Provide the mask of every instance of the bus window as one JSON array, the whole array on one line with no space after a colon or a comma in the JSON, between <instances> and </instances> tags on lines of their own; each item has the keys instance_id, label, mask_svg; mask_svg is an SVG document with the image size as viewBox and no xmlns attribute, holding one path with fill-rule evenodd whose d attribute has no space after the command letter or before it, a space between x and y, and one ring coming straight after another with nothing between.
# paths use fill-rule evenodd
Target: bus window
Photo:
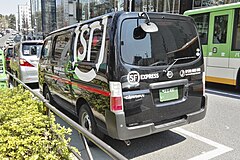
<instances>
[{"instance_id":1,"label":"bus window","mask_svg":"<svg viewBox=\"0 0 240 160\"><path fill-rule=\"evenodd\" d=\"M215 16L214 23L213 41L214 44L226 43L227 33L228 16L229 15L222 15L220 16Z\"/></svg>"},{"instance_id":2,"label":"bus window","mask_svg":"<svg viewBox=\"0 0 240 160\"><path fill-rule=\"evenodd\" d=\"M239 9L236 9L235 14L235 19L233 33L233 43L232 50L240 50L240 14Z\"/></svg>"},{"instance_id":3,"label":"bus window","mask_svg":"<svg viewBox=\"0 0 240 160\"><path fill-rule=\"evenodd\" d=\"M205 14L193 15L192 17L194 20L196 24L197 28L197 29L199 33L200 40L202 45L207 45L208 41L208 37L209 21L209 13L203 13Z\"/></svg>"}]
</instances>

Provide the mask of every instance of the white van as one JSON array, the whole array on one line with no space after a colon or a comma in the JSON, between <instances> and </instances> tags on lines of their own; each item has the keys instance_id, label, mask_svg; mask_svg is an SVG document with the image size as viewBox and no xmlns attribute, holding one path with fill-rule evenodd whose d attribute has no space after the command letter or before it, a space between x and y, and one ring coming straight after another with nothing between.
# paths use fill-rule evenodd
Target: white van
<instances>
[{"instance_id":1,"label":"white van","mask_svg":"<svg viewBox=\"0 0 240 160\"><path fill-rule=\"evenodd\" d=\"M43 41L36 40L32 41L25 41L18 43L14 45L13 53L14 53L12 58L10 62L10 69L12 74L13 74L23 82L26 83L37 83L38 81L38 72L37 65L38 67L39 54L40 54L43 42ZM16 83L13 84L16 85Z\"/></svg>"}]
</instances>

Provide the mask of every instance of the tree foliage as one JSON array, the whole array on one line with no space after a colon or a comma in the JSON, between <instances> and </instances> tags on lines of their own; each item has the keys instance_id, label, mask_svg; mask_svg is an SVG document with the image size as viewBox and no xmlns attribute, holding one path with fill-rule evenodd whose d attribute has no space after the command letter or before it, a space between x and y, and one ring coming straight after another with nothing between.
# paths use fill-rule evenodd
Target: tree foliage
<instances>
[{"instance_id":1,"label":"tree foliage","mask_svg":"<svg viewBox=\"0 0 240 160\"><path fill-rule=\"evenodd\" d=\"M9 22L8 21L9 25L9 28L16 29L16 19L15 15L11 14L10 14L8 18Z\"/></svg>"}]
</instances>

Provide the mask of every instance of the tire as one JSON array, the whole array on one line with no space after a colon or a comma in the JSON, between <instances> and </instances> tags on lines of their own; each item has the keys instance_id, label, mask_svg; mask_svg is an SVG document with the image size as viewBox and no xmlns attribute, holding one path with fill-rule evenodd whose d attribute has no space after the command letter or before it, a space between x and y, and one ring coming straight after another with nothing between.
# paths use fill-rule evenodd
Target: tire
<instances>
[{"instance_id":1,"label":"tire","mask_svg":"<svg viewBox=\"0 0 240 160\"><path fill-rule=\"evenodd\" d=\"M87 104L83 104L80 109L79 114L79 123L83 128L87 130L91 133L95 135L101 139L105 138L104 137L104 134L99 131L95 121L93 115L90 110L89 106ZM86 139L89 145L92 146L94 145L90 140Z\"/></svg>"},{"instance_id":2,"label":"tire","mask_svg":"<svg viewBox=\"0 0 240 160\"><path fill-rule=\"evenodd\" d=\"M45 99L49 101L50 104L53 104L53 99L51 94L47 86L44 87L44 91L43 95Z\"/></svg>"},{"instance_id":3,"label":"tire","mask_svg":"<svg viewBox=\"0 0 240 160\"><path fill-rule=\"evenodd\" d=\"M236 88L239 92L240 90L240 67L237 74L236 83Z\"/></svg>"}]
</instances>

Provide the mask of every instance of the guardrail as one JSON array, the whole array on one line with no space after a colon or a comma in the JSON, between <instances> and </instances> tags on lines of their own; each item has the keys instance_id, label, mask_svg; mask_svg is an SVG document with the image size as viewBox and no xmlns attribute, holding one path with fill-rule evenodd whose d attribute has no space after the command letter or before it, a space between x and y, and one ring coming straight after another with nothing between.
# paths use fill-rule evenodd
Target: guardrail
<instances>
[{"instance_id":1,"label":"guardrail","mask_svg":"<svg viewBox=\"0 0 240 160\"><path fill-rule=\"evenodd\" d=\"M115 150L110 146L104 142L88 131L81 126L77 123L68 117L60 111L50 104L48 102L42 95L34 91L20 80L14 75L7 71L5 72L10 76L25 88L31 92L31 93L42 101L47 108L48 115L50 116L50 111L51 111L58 116L67 123L79 132L81 135L83 142L85 148L87 153L90 160L94 160L93 159L91 152L87 143L86 138L90 140L92 142L99 148L107 154L113 159L118 160L126 160L128 159ZM70 150L78 159L82 160L81 156L70 148L70 145L69 147L68 147Z\"/></svg>"}]
</instances>

